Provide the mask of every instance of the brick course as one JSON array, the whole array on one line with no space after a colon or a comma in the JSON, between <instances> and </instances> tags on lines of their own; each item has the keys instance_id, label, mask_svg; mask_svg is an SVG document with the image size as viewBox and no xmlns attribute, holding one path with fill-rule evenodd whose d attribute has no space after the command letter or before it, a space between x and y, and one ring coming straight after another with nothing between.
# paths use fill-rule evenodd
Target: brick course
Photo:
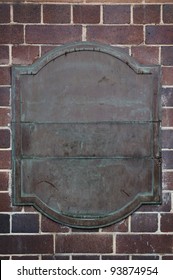
<instances>
[{"instance_id":1,"label":"brick course","mask_svg":"<svg viewBox=\"0 0 173 280\"><path fill-rule=\"evenodd\" d=\"M8 5L5 0L0 0L0 234L0 259L22 259L64 260L72 259L77 260L102 259L106 260L149 259L173 259L173 225L172 209L173 175L173 48L173 0L73 0L39 0L18 1L8 0ZM33 63L36 59L55 47L62 44L82 40L95 41L108 44L117 45L122 48L141 63L146 64L160 64L162 68L161 94L162 100L162 123L163 173L162 178L163 184L162 205L143 205L129 217L113 225L100 229L87 230L81 229L73 229L54 222L40 213L33 207L29 206L21 207L12 205L11 174L11 129L10 125L11 119L11 64L26 65Z\"/></svg>"}]
</instances>

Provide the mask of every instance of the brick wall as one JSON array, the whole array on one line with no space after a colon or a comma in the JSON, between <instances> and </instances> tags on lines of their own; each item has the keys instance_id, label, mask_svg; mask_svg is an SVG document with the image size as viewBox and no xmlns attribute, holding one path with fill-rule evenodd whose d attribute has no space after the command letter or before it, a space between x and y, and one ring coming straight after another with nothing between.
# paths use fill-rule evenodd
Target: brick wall
<instances>
[{"instance_id":1,"label":"brick wall","mask_svg":"<svg viewBox=\"0 0 173 280\"><path fill-rule=\"evenodd\" d=\"M173 259L173 0L122 0L97 0L78 0L40 1L32 0L19 5L20 1L1 1L0 0L0 259L7 259L146 259ZM143 206L131 216L119 223L102 229L94 230L75 230L56 223L43 216L31 207L13 207L11 201L11 128L10 124L11 118L11 75L10 68L12 64L20 64L27 65L32 63L39 57L54 47L64 43L81 40L97 41L122 47L140 62L147 64L162 64L162 104L163 108L162 131L163 165L163 202L161 206Z\"/></svg>"}]
</instances>

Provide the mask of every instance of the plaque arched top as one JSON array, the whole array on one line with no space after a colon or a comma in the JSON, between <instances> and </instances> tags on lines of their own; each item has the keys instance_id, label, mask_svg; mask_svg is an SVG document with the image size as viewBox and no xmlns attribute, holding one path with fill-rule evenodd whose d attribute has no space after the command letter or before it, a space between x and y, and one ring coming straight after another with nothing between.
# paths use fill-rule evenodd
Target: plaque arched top
<instances>
[{"instance_id":1,"label":"plaque arched top","mask_svg":"<svg viewBox=\"0 0 173 280\"><path fill-rule=\"evenodd\" d=\"M160 103L159 88L160 70L159 66L145 66L140 64L121 49L96 43L86 42L79 42L57 47L29 66L13 66L13 180L14 204L21 205L32 205L54 220L73 227L102 227L116 222L124 218L134 211L142 204L160 203L161 180L160 125Z\"/></svg>"}]
</instances>

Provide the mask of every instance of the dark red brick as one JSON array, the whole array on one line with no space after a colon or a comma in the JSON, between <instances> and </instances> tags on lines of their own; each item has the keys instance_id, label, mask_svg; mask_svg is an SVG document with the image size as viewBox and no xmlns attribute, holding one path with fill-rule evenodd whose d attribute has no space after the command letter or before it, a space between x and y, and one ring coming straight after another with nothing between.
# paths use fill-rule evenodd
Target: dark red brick
<instances>
[{"instance_id":1,"label":"dark red brick","mask_svg":"<svg viewBox=\"0 0 173 280\"><path fill-rule=\"evenodd\" d=\"M0 214L0 233L9 233L10 231L10 215L6 214Z\"/></svg>"},{"instance_id":2,"label":"dark red brick","mask_svg":"<svg viewBox=\"0 0 173 280\"><path fill-rule=\"evenodd\" d=\"M173 130L162 130L162 148L164 148L171 149L173 146Z\"/></svg>"},{"instance_id":3,"label":"dark red brick","mask_svg":"<svg viewBox=\"0 0 173 280\"><path fill-rule=\"evenodd\" d=\"M129 234L125 235L117 235L116 242L116 247L117 253L130 254L152 254L165 253L169 254L173 253L173 235L163 234L162 235L156 234Z\"/></svg>"},{"instance_id":4,"label":"dark red brick","mask_svg":"<svg viewBox=\"0 0 173 280\"><path fill-rule=\"evenodd\" d=\"M0 148L10 148L10 130L4 129L0 129Z\"/></svg>"},{"instance_id":5,"label":"dark red brick","mask_svg":"<svg viewBox=\"0 0 173 280\"><path fill-rule=\"evenodd\" d=\"M59 224L44 216L42 216L41 223L41 231L44 232L63 232L61 233L69 232L70 228L67 227Z\"/></svg>"},{"instance_id":6,"label":"dark red brick","mask_svg":"<svg viewBox=\"0 0 173 280\"><path fill-rule=\"evenodd\" d=\"M141 255L139 256L132 256L132 260L159 260L159 256L155 256L149 255L145 256L147 255Z\"/></svg>"},{"instance_id":7,"label":"dark red brick","mask_svg":"<svg viewBox=\"0 0 173 280\"><path fill-rule=\"evenodd\" d=\"M19 44L24 42L24 29L23 25L1 25L0 28L0 34L3 34L3 36L0 36L0 44Z\"/></svg>"},{"instance_id":8,"label":"dark red brick","mask_svg":"<svg viewBox=\"0 0 173 280\"><path fill-rule=\"evenodd\" d=\"M43 22L46 23L57 23L61 24L70 23L71 17L71 10L70 5L43 5Z\"/></svg>"},{"instance_id":9,"label":"dark red brick","mask_svg":"<svg viewBox=\"0 0 173 280\"><path fill-rule=\"evenodd\" d=\"M112 253L113 251L113 239L112 235L104 234L76 234L68 235L62 234L64 235L57 235L56 238L56 252L59 253L97 253L95 254L102 253Z\"/></svg>"},{"instance_id":10,"label":"dark red brick","mask_svg":"<svg viewBox=\"0 0 173 280\"><path fill-rule=\"evenodd\" d=\"M143 64L159 64L159 47L137 46L131 48L133 58L134 57L139 62Z\"/></svg>"},{"instance_id":11,"label":"dark red brick","mask_svg":"<svg viewBox=\"0 0 173 280\"><path fill-rule=\"evenodd\" d=\"M0 254L53 254L53 236L51 235L10 235L6 236L0 236Z\"/></svg>"},{"instance_id":12,"label":"dark red brick","mask_svg":"<svg viewBox=\"0 0 173 280\"><path fill-rule=\"evenodd\" d=\"M42 255L41 258L42 256L42 260L68 260L71 258L67 255Z\"/></svg>"},{"instance_id":13,"label":"dark red brick","mask_svg":"<svg viewBox=\"0 0 173 280\"><path fill-rule=\"evenodd\" d=\"M160 227L161 231L164 232L173 232L173 213L163 213L165 214L161 214Z\"/></svg>"},{"instance_id":14,"label":"dark red brick","mask_svg":"<svg viewBox=\"0 0 173 280\"><path fill-rule=\"evenodd\" d=\"M9 177L9 173L7 172L0 172L0 191L4 191L8 190Z\"/></svg>"},{"instance_id":15,"label":"dark red brick","mask_svg":"<svg viewBox=\"0 0 173 280\"><path fill-rule=\"evenodd\" d=\"M156 214L146 213L142 214L134 213L131 217L131 231L134 232L156 232L158 229L158 215Z\"/></svg>"},{"instance_id":16,"label":"dark red brick","mask_svg":"<svg viewBox=\"0 0 173 280\"><path fill-rule=\"evenodd\" d=\"M103 8L103 23L106 24L125 24L130 23L130 6L128 5L118 5L120 6L112 5L104 5Z\"/></svg>"},{"instance_id":17,"label":"dark red brick","mask_svg":"<svg viewBox=\"0 0 173 280\"><path fill-rule=\"evenodd\" d=\"M161 205L145 205L141 206L138 210L138 212L170 212L171 210L172 205L171 204L171 194L169 193L163 193L162 196L162 201Z\"/></svg>"},{"instance_id":18,"label":"dark red brick","mask_svg":"<svg viewBox=\"0 0 173 280\"><path fill-rule=\"evenodd\" d=\"M8 193L0 193L0 212L8 212L12 210L11 205L11 199Z\"/></svg>"},{"instance_id":19,"label":"dark red brick","mask_svg":"<svg viewBox=\"0 0 173 280\"><path fill-rule=\"evenodd\" d=\"M5 87L0 87L0 106L9 106L10 104L10 89L7 87L3 88Z\"/></svg>"},{"instance_id":20,"label":"dark red brick","mask_svg":"<svg viewBox=\"0 0 173 280\"><path fill-rule=\"evenodd\" d=\"M0 85L10 85L11 81L10 68L8 67L0 67Z\"/></svg>"},{"instance_id":21,"label":"dark red brick","mask_svg":"<svg viewBox=\"0 0 173 280\"><path fill-rule=\"evenodd\" d=\"M171 108L163 108L162 111L162 126L165 127L173 127L173 109Z\"/></svg>"},{"instance_id":22,"label":"dark red brick","mask_svg":"<svg viewBox=\"0 0 173 280\"><path fill-rule=\"evenodd\" d=\"M133 22L136 24L145 24L156 23L154 24L160 23L160 5L135 5L133 9Z\"/></svg>"},{"instance_id":23,"label":"dark red brick","mask_svg":"<svg viewBox=\"0 0 173 280\"><path fill-rule=\"evenodd\" d=\"M173 88L162 88L161 94L162 104L163 107L167 106L170 107L168 106L172 107L171 106L173 107Z\"/></svg>"},{"instance_id":24,"label":"dark red brick","mask_svg":"<svg viewBox=\"0 0 173 280\"><path fill-rule=\"evenodd\" d=\"M165 47L161 47L161 64L163 65L172 66L173 64L173 46L163 46Z\"/></svg>"},{"instance_id":25,"label":"dark red brick","mask_svg":"<svg viewBox=\"0 0 173 280\"><path fill-rule=\"evenodd\" d=\"M103 255L102 258L102 260L129 260L129 256L127 255Z\"/></svg>"},{"instance_id":26,"label":"dark red brick","mask_svg":"<svg viewBox=\"0 0 173 280\"><path fill-rule=\"evenodd\" d=\"M162 155L163 161L162 165L163 169L173 169L173 152L172 150L170 151L162 151Z\"/></svg>"},{"instance_id":27,"label":"dark red brick","mask_svg":"<svg viewBox=\"0 0 173 280\"><path fill-rule=\"evenodd\" d=\"M4 150L0 150L0 169L10 169L11 167L11 151L7 150L8 151Z\"/></svg>"},{"instance_id":28,"label":"dark red brick","mask_svg":"<svg viewBox=\"0 0 173 280\"><path fill-rule=\"evenodd\" d=\"M23 23L40 23L41 19L41 5L33 4L16 4L14 5L13 6L13 18L14 22Z\"/></svg>"},{"instance_id":29,"label":"dark red brick","mask_svg":"<svg viewBox=\"0 0 173 280\"><path fill-rule=\"evenodd\" d=\"M55 48L55 46L51 46L47 45L48 46L41 46L41 55L43 55L48 52Z\"/></svg>"},{"instance_id":30,"label":"dark red brick","mask_svg":"<svg viewBox=\"0 0 173 280\"><path fill-rule=\"evenodd\" d=\"M0 126L8 126L11 120L10 111L10 109L6 108L0 108Z\"/></svg>"},{"instance_id":31,"label":"dark red brick","mask_svg":"<svg viewBox=\"0 0 173 280\"><path fill-rule=\"evenodd\" d=\"M29 26L26 26L26 41L27 43L48 44L60 44L72 41L82 40L82 27L80 26L75 26L69 25L71 26L59 25L33 25Z\"/></svg>"},{"instance_id":32,"label":"dark red brick","mask_svg":"<svg viewBox=\"0 0 173 280\"><path fill-rule=\"evenodd\" d=\"M162 188L165 190L173 190L173 172L163 172L162 175Z\"/></svg>"},{"instance_id":33,"label":"dark red brick","mask_svg":"<svg viewBox=\"0 0 173 280\"><path fill-rule=\"evenodd\" d=\"M73 19L74 23L89 24L96 24L100 22L100 6L98 5L74 5L73 8Z\"/></svg>"},{"instance_id":34,"label":"dark red brick","mask_svg":"<svg viewBox=\"0 0 173 280\"><path fill-rule=\"evenodd\" d=\"M6 4L0 4L0 23L10 23L10 5Z\"/></svg>"},{"instance_id":35,"label":"dark red brick","mask_svg":"<svg viewBox=\"0 0 173 280\"><path fill-rule=\"evenodd\" d=\"M105 226L102 230L102 232L127 232L128 230L128 219L126 219L110 226L106 227Z\"/></svg>"},{"instance_id":36,"label":"dark red brick","mask_svg":"<svg viewBox=\"0 0 173 280\"><path fill-rule=\"evenodd\" d=\"M12 256L12 260L39 260L39 256L30 256L24 255L26 256Z\"/></svg>"},{"instance_id":37,"label":"dark red brick","mask_svg":"<svg viewBox=\"0 0 173 280\"><path fill-rule=\"evenodd\" d=\"M12 55L13 63L16 64L24 64L22 65L32 64L37 58L38 60L39 54L39 47L35 46L13 46L12 51Z\"/></svg>"},{"instance_id":38,"label":"dark red brick","mask_svg":"<svg viewBox=\"0 0 173 280\"><path fill-rule=\"evenodd\" d=\"M153 26L146 26L146 44L173 44L173 25L166 25L158 26L160 25L155 26L151 25Z\"/></svg>"},{"instance_id":39,"label":"dark red brick","mask_svg":"<svg viewBox=\"0 0 173 280\"><path fill-rule=\"evenodd\" d=\"M9 47L7 46L0 46L0 63L1 65L8 64L9 64Z\"/></svg>"},{"instance_id":40,"label":"dark red brick","mask_svg":"<svg viewBox=\"0 0 173 280\"><path fill-rule=\"evenodd\" d=\"M173 67L162 67L162 84L165 85L173 85Z\"/></svg>"},{"instance_id":41,"label":"dark red brick","mask_svg":"<svg viewBox=\"0 0 173 280\"><path fill-rule=\"evenodd\" d=\"M38 233L39 231L39 215L37 214L31 214L27 213L29 214L16 214L12 215L12 232L17 233Z\"/></svg>"},{"instance_id":42,"label":"dark red brick","mask_svg":"<svg viewBox=\"0 0 173 280\"><path fill-rule=\"evenodd\" d=\"M143 43L143 28L142 26L138 26L132 25L134 26L88 26L87 29L87 40L96 41L103 42L101 43L116 44L139 44Z\"/></svg>"},{"instance_id":43,"label":"dark red brick","mask_svg":"<svg viewBox=\"0 0 173 280\"><path fill-rule=\"evenodd\" d=\"M166 23L173 23L173 5L169 4L170 5L163 5L163 22Z\"/></svg>"},{"instance_id":44,"label":"dark red brick","mask_svg":"<svg viewBox=\"0 0 173 280\"><path fill-rule=\"evenodd\" d=\"M77 256L72 256L72 260L99 260L100 258L100 256L90 255L75 255Z\"/></svg>"}]
</instances>

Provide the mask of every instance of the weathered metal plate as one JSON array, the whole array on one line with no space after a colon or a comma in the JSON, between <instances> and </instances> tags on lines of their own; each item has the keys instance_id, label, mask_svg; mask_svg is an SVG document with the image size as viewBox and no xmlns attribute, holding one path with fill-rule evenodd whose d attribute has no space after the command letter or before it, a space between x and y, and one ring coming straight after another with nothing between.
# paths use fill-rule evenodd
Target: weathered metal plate
<instances>
[{"instance_id":1,"label":"weathered metal plate","mask_svg":"<svg viewBox=\"0 0 173 280\"><path fill-rule=\"evenodd\" d=\"M52 51L32 65L25 67L19 66L13 67L13 182L14 204L21 205L33 205L52 219L74 227L100 227L116 222L125 217L144 203L160 203L161 177L160 128L160 103L159 90L160 68L156 66L144 66L139 64L132 58L120 49L94 43L75 43L57 48Z\"/></svg>"}]
</instances>

